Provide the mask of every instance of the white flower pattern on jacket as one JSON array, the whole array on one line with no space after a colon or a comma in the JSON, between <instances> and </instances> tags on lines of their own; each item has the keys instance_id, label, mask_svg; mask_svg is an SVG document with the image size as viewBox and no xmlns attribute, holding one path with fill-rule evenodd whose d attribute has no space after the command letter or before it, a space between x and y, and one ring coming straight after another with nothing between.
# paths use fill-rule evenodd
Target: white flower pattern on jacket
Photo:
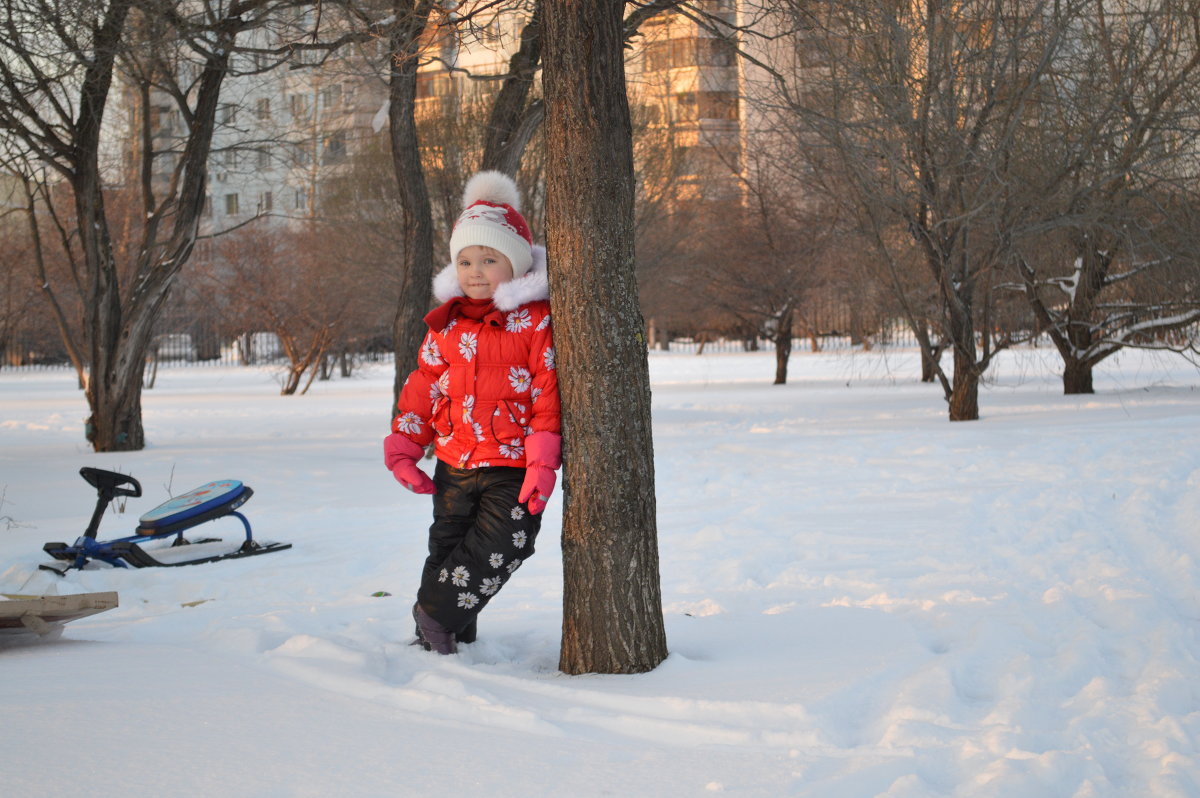
<instances>
[{"instance_id":1,"label":"white flower pattern on jacket","mask_svg":"<svg viewBox=\"0 0 1200 798\"><path fill-rule=\"evenodd\" d=\"M465 360L470 361L475 357L477 349L478 337L475 333L464 331L460 337L459 342L459 350Z\"/></svg>"},{"instance_id":2,"label":"white flower pattern on jacket","mask_svg":"<svg viewBox=\"0 0 1200 798\"><path fill-rule=\"evenodd\" d=\"M514 333L519 333L533 325L528 308L522 308L508 314L506 321L506 331Z\"/></svg>"},{"instance_id":3,"label":"white flower pattern on jacket","mask_svg":"<svg viewBox=\"0 0 1200 798\"><path fill-rule=\"evenodd\" d=\"M530 390L532 383L532 376L528 369L523 367L511 367L509 371L509 381L513 389L519 393L523 393Z\"/></svg>"},{"instance_id":4,"label":"white flower pattern on jacket","mask_svg":"<svg viewBox=\"0 0 1200 798\"><path fill-rule=\"evenodd\" d=\"M521 438L513 439L508 444L500 444L499 450L502 455L511 459L521 459L524 455L524 449Z\"/></svg>"},{"instance_id":5,"label":"white flower pattern on jacket","mask_svg":"<svg viewBox=\"0 0 1200 798\"><path fill-rule=\"evenodd\" d=\"M421 359L426 363L430 365L440 365L444 362L442 358L441 352L435 339L431 336L428 336L422 346L421 353Z\"/></svg>"},{"instance_id":6,"label":"white flower pattern on jacket","mask_svg":"<svg viewBox=\"0 0 1200 798\"><path fill-rule=\"evenodd\" d=\"M423 423L420 417L415 413L410 411L399 416L395 419L394 426L395 431L408 434L419 434Z\"/></svg>"}]
</instances>

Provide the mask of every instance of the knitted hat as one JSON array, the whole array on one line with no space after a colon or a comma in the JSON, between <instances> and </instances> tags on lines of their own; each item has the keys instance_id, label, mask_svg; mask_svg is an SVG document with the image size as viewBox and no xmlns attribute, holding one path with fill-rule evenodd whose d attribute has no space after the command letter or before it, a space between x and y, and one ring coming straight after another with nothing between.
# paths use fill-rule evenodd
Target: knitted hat
<instances>
[{"instance_id":1,"label":"knitted hat","mask_svg":"<svg viewBox=\"0 0 1200 798\"><path fill-rule=\"evenodd\" d=\"M514 278L520 278L528 271L532 263L532 237L528 224L519 211L520 200L516 184L509 176L497 171L483 171L474 175L466 184L463 196L464 210L456 222L450 240L451 260L456 261L461 250L473 245L493 248L506 256L512 264Z\"/></svg>"}]
</instances>

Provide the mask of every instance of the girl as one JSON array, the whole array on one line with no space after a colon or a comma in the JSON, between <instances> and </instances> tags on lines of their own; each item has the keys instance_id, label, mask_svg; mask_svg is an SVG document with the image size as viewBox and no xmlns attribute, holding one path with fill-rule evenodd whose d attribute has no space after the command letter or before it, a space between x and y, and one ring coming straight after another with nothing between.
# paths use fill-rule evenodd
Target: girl
<instances>
[{"instance_id":1,"label":"girl","mask_svg":"<svg viewBox=\"0 0 1200 798\"><path fill-rule=\"evenodd\" d=\"M453 262L434 278L434 294L443 303L424 318L429 328L419 353L418 365L403 385L391 433L384 441L385 464L408 490L434 496L434 520L429 532L429 551L413 611L420 645L443 655L457 652L457 642L472 642L476 616L533 551L543 509L554 488L561 457L559 402L551 328L545 250L534 246L528 225L519 212L519 196L514 181L500 172L480 172L470 179L464 191L464 210L454 227L449 244ZM431 442L435 444L436 469L432 480L415 465Z\"/></svg>"}]
</instances>

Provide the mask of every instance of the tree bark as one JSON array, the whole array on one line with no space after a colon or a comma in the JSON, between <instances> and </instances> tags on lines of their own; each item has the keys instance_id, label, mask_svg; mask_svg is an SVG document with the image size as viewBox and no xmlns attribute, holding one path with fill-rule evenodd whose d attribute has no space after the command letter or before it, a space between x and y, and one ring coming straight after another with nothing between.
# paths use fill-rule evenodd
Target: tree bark
<instances>
[{"instance_id":1,"label":"tree bark","mask_svg":"<svg viewBox=\"0 0 1200 798\"><path fill-rule=\"evenodd\" d=\"M545 7L545 62L543 78L547 103L546 131L548 151L556 153L547 166L547 213L552 302L563 412L565 510L563 523L564 613L560 668L567 673L632 673L652 670L666 657L658 563L648 361L638 300L634 255L634 192L630 117L624 79L622 3L617 0L547 0Z\"/></svg>"},{"instance_id":2,"label":"tree bark","mask_svg":"<svg viewBox=\"0 0 1200 798\"><path fill-rule=\"evenodd\" d=\"M793 322L793 316L790 306L780 316L775 335L776 372L774 384L779 385L786 384L789 359L792 348Z\"/></svg>"},{"instance_id":3,"label":"tree bark","mask_svg":"<svg viewBox=\"0 0 1200 798\"><path fill-rule=\"evenodd\" d=\"M393 416L404 380L413 368L414 357L425 335L424 317L430 305L433 253L433 228L431 203L420 158L419 141L415 116L416 76L420 51L420 38L426 28L433 5L429 0L394 0L393 11L398 23L391 33L392 58L389 83L389 129L393 162L403 214L404 249L401 265L401 291L393 326L395 373L389 417Z\"/></svg>"},{"instance_id":4,"label":"tree bark","mask_svg":"<svg viewBox=\"0 0 1200 798\"><path fill-rule=\"evenodd\" d=\"M1064 360L1064 368L1062 378L1065 395L1094 394L1093 375L1093 367L1090 362L1074 358Z\"/></svg>"},{"instance_id":5,"label":"tree bark","mask_svg":"<svg viewBox=\"0 0 1200 798\"><path fill-rule=\"evenodd\" d=\"M954 349L954 372L952 380L953 389L949 401L949 421L973 421L979 419L979 406L978 399L980 375L977 362L973 352L969 355L965 355L957 344Z\"/></svg>"}]
</instances>

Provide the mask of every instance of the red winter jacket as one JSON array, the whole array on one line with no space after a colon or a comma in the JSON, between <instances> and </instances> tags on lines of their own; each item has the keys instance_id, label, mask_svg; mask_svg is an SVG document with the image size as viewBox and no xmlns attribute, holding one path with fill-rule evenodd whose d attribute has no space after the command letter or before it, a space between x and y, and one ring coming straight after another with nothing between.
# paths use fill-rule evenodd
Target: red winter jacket
<instances>
[{"instance_id":1,"label":"red winter jacket","mask_svg":"<svg viewBox=\"0 0 1200 798\"><path fill-rule=\"evenodd\" d=\"M425 316L429 329L418 356L418 368L409 375L401 392L392 429L423 447L436 440L436 457L451 466L461 468L493 466L526 467L524 437L536 431L560 432L560 408L552 335L544 248L534 247L534 264L524 276L500 285L493 300L495 308L478 322L458 312L462 294L453 263L434 279L434 294L444 303Z\"/></svg>"}]
</instances>

